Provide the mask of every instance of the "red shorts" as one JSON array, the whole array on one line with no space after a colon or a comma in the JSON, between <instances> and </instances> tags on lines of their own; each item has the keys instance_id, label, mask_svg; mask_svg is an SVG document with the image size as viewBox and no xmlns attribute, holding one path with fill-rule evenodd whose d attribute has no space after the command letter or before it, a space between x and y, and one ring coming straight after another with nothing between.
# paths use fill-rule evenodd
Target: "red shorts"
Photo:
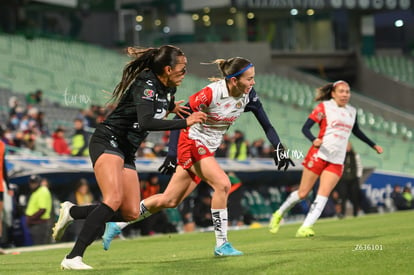
<instances>
[{"instance_id":1,"label":"red shorts","mask_svg":"<svg viewBox=\"0 0 414 275\"><path fill-rule=\"evenodd\" d=\"M199 161L204 158L209 157L214 155L214 153L210 152L208 148L200 142L199 142L188 137L188 128L181 131L178 144L177 153L177 159L178 165L182 166L189 173L191 177L197 184L201 182L201 179L196 175L187 169L192 167L194 163Z\"/></svg>"},{"instance_id":2,"label":"red shorts","mask_svg":"<svg viewBox=\"0 0 414 275\"><path fill-rule=\"evenodd\" d=\"M326 161L316 156L317 152L318 152L318 148L312 146L302 163L302 165L311 171L320 176L323 171L325 170L334 173L340 177L342 176L344 165L342 164L337 164Z\"/></svg>"}]
</instances>

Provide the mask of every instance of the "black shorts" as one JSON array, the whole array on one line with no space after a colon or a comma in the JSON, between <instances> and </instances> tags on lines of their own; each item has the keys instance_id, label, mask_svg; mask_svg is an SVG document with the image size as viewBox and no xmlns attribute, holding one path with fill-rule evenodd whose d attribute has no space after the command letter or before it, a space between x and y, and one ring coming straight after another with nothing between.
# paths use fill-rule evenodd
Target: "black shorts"
<instances>
[{"instance_id":1,"label":"black shorts","mask_svg":"<svg viewBox=\"0 0 414 275\"><path fill-rule=\"evenodd\" d=\"M93 167L100 155L104 153L113 154L121 157L124 161L124 167L131 169L136 169L135 162L135 150L127 140L124 136L115 133L115 131L110 126L99 124L91 138L89 145L89 152Z\"/></svg>"},{"instance_id":2,"label":"black shorts","mask_svg":"<svg viewBox=\"0 0 414 275\"><path fill-rule=\"evenodd\" d=\"M2 192L0 192L0 201L1 203L4 199L4 193Z\"/></svg>"}]
</instances>

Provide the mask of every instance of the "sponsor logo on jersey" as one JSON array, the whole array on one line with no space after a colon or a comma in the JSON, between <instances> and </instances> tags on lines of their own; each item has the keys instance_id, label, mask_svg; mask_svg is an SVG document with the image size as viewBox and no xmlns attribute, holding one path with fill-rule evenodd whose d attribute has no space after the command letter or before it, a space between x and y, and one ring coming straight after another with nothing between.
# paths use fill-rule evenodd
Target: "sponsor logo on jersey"
<instances>
[{"instance_id":1,"label":"sponsor logo on jersey","mask_svg":"<svg viewBox=\"0 0 414 275\"><path fill-rule=\"evenodd\" d=\"M226 104L225 104L224 108L226 109L230 107L231 105L232 104L228 103Z\"/></svg>"},{"instance_id":2,"label":"sponsor logo on jersey","mask_svg":"<svg viewBox=\"0 0 414 275\"><path fill-rule=\"evenodd\" d=\"M152 99L154 96L154 91L150 89L145 89L144 92L144 96L141 98L146 99Z\"/></svg>"},{"instance_id":3,"label":"sponsor logo on jersey","mask_svg":"<svg viewBox=\"0 0 414 275\"><path fill-rule=\"evenodd\" d=\"M152 86L153 86L153 84L151 80L147 80L146 83L147 85Z\"/></svg>"}]
</instances>

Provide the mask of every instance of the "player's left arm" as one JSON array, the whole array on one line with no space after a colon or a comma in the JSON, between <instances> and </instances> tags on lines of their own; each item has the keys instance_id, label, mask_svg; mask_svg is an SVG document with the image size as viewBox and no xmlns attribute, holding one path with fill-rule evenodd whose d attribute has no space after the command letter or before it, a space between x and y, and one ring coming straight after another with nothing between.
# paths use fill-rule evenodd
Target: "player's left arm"
<instances>
[{"instance_id":1,"label":"player's left arm","mask_svg":"<svg viewBox=\"0 0 414 275\"><path fill-rule=\"evenodd\" d=\"M383 152L383 148L381 146L377 145L370 139L366 136L360 128L358 122L357 117L356 117L354 125L352 129L352 133L362 141L364 142L374 149L379 154L381 154Z\"/></svg>"}]
</instances>

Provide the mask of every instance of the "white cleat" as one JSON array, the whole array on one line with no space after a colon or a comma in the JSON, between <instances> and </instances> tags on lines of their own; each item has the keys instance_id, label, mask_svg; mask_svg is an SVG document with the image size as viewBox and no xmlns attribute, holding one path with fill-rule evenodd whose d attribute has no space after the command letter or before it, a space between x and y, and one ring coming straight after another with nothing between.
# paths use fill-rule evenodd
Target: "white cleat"
<instances>
[{"instance_id":1,"label":"white cleat","mask_svg":"<svg viewBox=\"0 0 414 275\"><path fill-rule=\"evenodd\" d=\"M70 216L69 210L74 204L68 201L61 203L61 206L58 220L55 224L52 235L55 240L58 241L61 239L68 225L72 223L74 219Z\"/></svg>"},{"instance_id":2,"label":"white cleat","mask_svg":"<svg viewBox=\"0 0 414 275\"><path fill-rule=\"evenodd\" d=\"M84 263L83 264L82 257L80 256L78 256L71 259L67 259L65 255L65 257L61 263L61 269L72 270L86 270L93 269L92 267Z\"/></svg>"}]
</instances>

